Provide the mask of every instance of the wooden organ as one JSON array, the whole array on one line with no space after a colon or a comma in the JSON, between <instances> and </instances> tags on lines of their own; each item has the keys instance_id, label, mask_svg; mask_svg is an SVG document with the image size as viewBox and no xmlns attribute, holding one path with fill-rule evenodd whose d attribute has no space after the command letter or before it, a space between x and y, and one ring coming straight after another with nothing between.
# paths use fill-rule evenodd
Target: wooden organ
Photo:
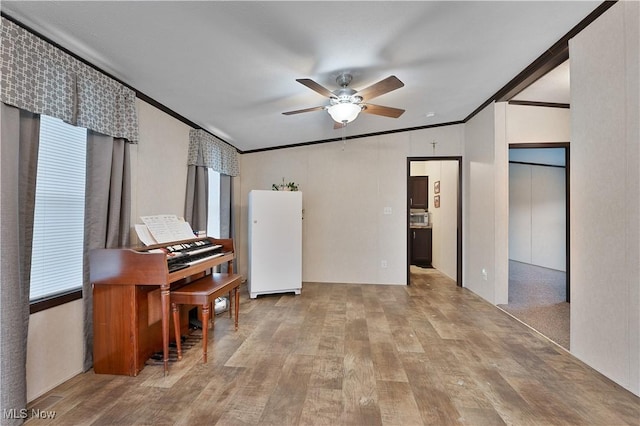
<instances>
[{"instance_id":1,"label":"wooden organ","mask_svg":"<svg viewBox=\"0 0 640 426\"><path fill-rule=\"evenodd\" d=\"M90 279L93 290L93 353L95 373L136 376L143 368L147 360L156 352L162 350L165 376L168 371L170 328L170 291L203 276L215 267L224 263L228 263L229 273L233 272L232 262L235 256L232 239L200 238L137 248L107 249L95 249L90 251ZM188 325L188 320L180 323Z\"/></svg>"}]
</instances>

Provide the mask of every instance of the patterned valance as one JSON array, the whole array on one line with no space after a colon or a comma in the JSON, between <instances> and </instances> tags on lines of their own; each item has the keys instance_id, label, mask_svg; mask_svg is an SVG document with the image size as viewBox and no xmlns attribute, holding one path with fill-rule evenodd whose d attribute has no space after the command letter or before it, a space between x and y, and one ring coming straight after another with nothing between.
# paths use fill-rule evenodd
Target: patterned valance
<instances>
[{"instance_id":1,"label":"patterned valance","mask_svg":"<svg viewBox=\"0 0 640 426\"><path fill-rule=\"evenodd\" d=\"M0 90L1 102L35 113L56 117L74 125L81 126L106 135L126 139L130 142L138 142L138 122L135 101L135 92L29 32L3 17L1 31L0 56L0 71L2 75L2 84Z\"/></svg>"},{"instance_id":2,"label":"patterned valance","mask_svg":"<svg viewBox=\"0 0 640 426\"><path fill-rule=\"evenodd\" d=\"M190 139L189 144L188 165L202 166L211 168L215 171L230 176L239 176L239 171L238 158L236 149L212 135L200 129L191 129L189 135Z\"/></svg>"}]
</instances>

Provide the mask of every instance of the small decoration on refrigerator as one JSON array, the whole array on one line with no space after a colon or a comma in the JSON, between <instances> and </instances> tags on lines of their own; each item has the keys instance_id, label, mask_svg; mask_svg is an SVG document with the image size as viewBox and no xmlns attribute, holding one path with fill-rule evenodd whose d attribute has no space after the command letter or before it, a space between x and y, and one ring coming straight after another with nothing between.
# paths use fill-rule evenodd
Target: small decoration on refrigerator
<instances>
[{"instance_id":1,"label":"small decoration on refrigerator","mask_svg":"<svg viewBox=\"0 0 640 426\"><path fill-rule=\"evenodd\" d=\"M299 189L298 185L296 183L292 182L285 183L285 179L283 178L281 184L272 184L272 190L277 191L298 191Z\"/></svg>"}]
</instances>

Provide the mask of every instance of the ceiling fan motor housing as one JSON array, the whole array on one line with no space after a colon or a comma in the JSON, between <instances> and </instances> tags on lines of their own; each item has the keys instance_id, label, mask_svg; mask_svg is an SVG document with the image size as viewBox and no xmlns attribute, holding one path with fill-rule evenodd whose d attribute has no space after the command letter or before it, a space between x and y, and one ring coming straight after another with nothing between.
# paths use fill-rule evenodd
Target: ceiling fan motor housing
<instances>
[{"instance_id":1,"label":"ceiling fan motor housing","mask_svg":"<svg viewBox=\"0 0 640 426\"><path fill-rule=\"evenodd\" d=\"M334 96L330 97L330 104L333 105L340 103L347 103L358 104L362 102L363 98L359 96L356 96L357 91L351 88L347 87L352 80L352 75L348 73L341 73L336 79L336 83L341 87L333 91Z\"/></svg>"},{"instance_id":2,"label":"ceiling fan motor housing","mask_svg":"<svg viewBox=\"0 0 640 426\"><path fill-rule=\"evenodd\" d=\"M352 80L352 75L348 73L342 73L336 78L336 82L339 86L344 88L348 86Z\"/></svg>"},{"instance_id":3,"label":"ceiling fan motor housing","mask_svg":"<svg viewBox=\"0 0 640 426\"><path fill-rule=\"evenodd\" d=\"M331 106L339 103L349 103L358 104L364 101L362 97L356 95L356 91L352 89L344 88L345 89L340 89L333 92L335 96L333 96L329 99Z\"/></svg>"}]
</instances>

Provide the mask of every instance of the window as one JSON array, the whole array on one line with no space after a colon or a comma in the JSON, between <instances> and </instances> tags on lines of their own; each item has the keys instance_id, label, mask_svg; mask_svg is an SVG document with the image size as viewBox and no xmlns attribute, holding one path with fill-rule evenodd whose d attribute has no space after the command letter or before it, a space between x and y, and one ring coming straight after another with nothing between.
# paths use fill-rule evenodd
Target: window
<instances>
[{"instance_id":1,"label":"window","mask_svg":"<svg viewBox=\"0 0 640 426\"><path fill-rule=\"evenodd\" d=\"M83 258L85 190L86 150L87 130L82 128L71 126L58 119L41 115L40 120L40 135L37 176L31 274L30 299L33 302L81 288L83 280Z\"/></svg>"}]
</instances>

